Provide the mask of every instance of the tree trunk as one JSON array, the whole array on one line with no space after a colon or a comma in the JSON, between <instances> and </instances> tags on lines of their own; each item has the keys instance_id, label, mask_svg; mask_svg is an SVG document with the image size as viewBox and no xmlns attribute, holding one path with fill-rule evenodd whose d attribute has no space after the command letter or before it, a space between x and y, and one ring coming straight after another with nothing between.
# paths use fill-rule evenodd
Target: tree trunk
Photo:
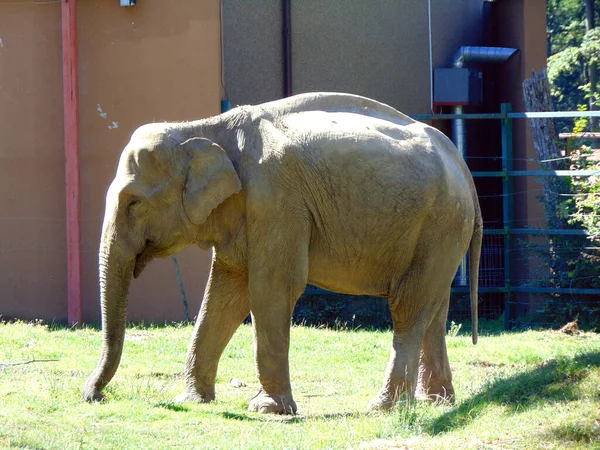
<instances>
[{"instance_id":1,"label":"tree trunk","mask_svg":"<svg viewBox=\"0 0 600 450\"><path fill-rule=\"evenodd\" d=\"M538 119L528 119L538 160L542 168L557 170L566 168L565 160L558 159L562 156L558 142L558 137L553 118L542 118ZM533 74L532 78L523 81L523 90L524 100L527 111L534 112L552 111L554 107L550 93L550 87L545 69L539 74ZM564 183L557 177L541 177L543 188L547 223L550 228L565 228L567 224L566 219L561 216L558 209L559 195Z\"/></svg>"},{"instance_id":2,"label":"tree trunk","mask_svg":"<svg viewBox=\"0 0 600 450\"><path fill-rule=\"evenodd\" d=\"M537 157L541 168L555 170L568 169L568 164L562 156L557 133L553 118L540 118L538 119L529 119L530 128ZM547 227L553 229L568 229L568 222L561 209L560 194L566 192L565 182L560 177L540 177L543 188L543 196ZM533 73L532 77L523 81L523 93L526 110L530 112L538 112L553 111L553 104L550 92L550 88L546 70L539 74ZM565 245L565 239L558 236L548 236L551 258L550 267L557 273L566 273L568 266L566 261L561 255L561 250Z\"/></svg>"}]
</instances>

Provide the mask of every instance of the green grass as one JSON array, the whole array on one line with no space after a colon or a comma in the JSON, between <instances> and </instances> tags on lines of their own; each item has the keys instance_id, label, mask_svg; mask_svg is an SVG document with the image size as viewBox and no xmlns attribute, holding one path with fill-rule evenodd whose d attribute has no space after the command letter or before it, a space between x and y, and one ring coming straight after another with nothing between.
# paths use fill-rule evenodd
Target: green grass
<instances>
[{"instance_id":1,"label":"green grass","mask_svg":"<svg viewBox=\"0 0 600 450\"><path fill-rule=\"evenodd\" d=\"M600 335L588 333L572 337L549 331L530 331L506 334L490 329L475 347L470 344L470 337L462 332L447 338L457 397L456 405L402 404L390 413L374 415L364 413L368 400L378 392L389 354L391 331L339 331L302 327L292 328L291 370L295 397L300 413L293 417L263 416L246 411L248 400L259 390L254 370L251 327L242 325L222 357L217 382L217 401L211 404L175 404L171 400L183 390L182 372L191 326L129 327L120 370L106 390L107 398L101 404L87 404L81 400L80 388L98 360L101 336L96 329L75 329L18 322L0 324L0 364L39 359L59 360L14 366L0 366L0 447L37 449L106 448L254 448L258 449L315 448L453 448L505 449L512 448L600 448ZM249 386L235 389L228 381L234 376L246 382Z\"/></svg>"}]
</instances>

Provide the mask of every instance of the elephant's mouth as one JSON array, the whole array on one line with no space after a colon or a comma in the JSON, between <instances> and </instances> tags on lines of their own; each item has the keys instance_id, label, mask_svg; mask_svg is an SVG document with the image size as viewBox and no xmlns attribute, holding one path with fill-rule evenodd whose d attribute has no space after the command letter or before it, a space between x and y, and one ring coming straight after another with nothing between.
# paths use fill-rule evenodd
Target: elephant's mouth
<instances>
[{"instance_id":1,"label":"elephant's mouth","mask_svg":"<svg viewBox=\"0 0 600 450\"><path fill-rule=\"evenodd\" d=\"M134 269L133 276L136 280L138 278L148 263L153 259L160 256L161 250L155 247L151 241L146 241L146 244L144 248L136 257Z\"/></svg>"},{"instance_id":2,"label":"elephant's mouth","mask_svg":"<svg viewBox=\"0 0 600 450\"><path fill-rule=\"evenodd\" d=\"M167 258L184 248L186 245L174 243L165 248L157 246L154 242L147 240L144 249L136 256L134 269L133 273L133 277L137 279L150 261L156 258Z\"/></svg>"}]
</instances>

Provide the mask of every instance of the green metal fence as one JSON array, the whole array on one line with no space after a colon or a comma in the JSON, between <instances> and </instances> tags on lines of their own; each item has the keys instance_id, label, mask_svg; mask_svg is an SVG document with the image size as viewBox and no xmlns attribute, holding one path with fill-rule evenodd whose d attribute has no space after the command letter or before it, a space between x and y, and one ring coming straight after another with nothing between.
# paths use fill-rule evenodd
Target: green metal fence
<instances>
[{"instance_id":1,"label":"green metal fence","mask_svg":"<svg viewBox=\"0 0 600 450\"><path fill-rule=\"evenodd\" d=\"M434 121L458 119L473 120L499 120L501 129L501 151L502 171L472 171L474 178L493 177L502 179L502 227L493 229L488 228L484 229L484 237L491 238L495 235L498 239L494 242L497 252L502 254L502 266L494 267L494 275L500 280L497 286L482 286L482 275L480 271L480 294L496 294L504 297L504 325L507 330L511 328L515 318L511 312L511 305L515 305L513 298L515 294L576 295L600 295L600 289L573 287L535 286L530 283L520 283L515 281L514 272L515 239L519 236L586 236L586 231L577 229L520 228L515 226L514 181L516 177L581 177L599 175L598 171L590 170L513 170L513 121L519 119L551 118L556 119L590 117L600 117L600 112L585 112L579 111L557 112L512 112L511 104L502 104L500 113L468 114L428 114L412 115L414 119L425 121ZM329 295L328 291L309 286L305 294L310 296ZM468 294L468 286L456 286L451 289L454 294ZM373 307L380 311L386 306L382 303ZM526 253L525 258L531 258Z\"/></svg>"},{"instance_id":2,"label":"green metal fence","mask_svg":"<svg viewBox=\"0 0 600 450\"><path fill-rule=\"evenodd\" d=\"M518 228L514 226L514 177L582 177L600 174L597 170L513 170L513 119L528 119L551 118L556 119L590 117L600 117L600 111L537 112L512 112L511 104L505 102L501 107L501 113L467 114L432 114L412 115L414 119L426 121L459 119L474 120L500 120L501 124L502 148L502 171L475 171L471 174L476 178L481 177L502 177L503 229L484 229L484 235L504 235L504 285L500 287L483 287L478 290L482 293L502 293L505 297L504 318L505 328L510 330L512 321L510 306L512 302L512 297L514 293L600 295L600 289L560 287L513 286L513 271L511 254L513 243L511 237L519 235L536 236L560 235L565 236L585 236L588 232L577 229L548 229ZM468 293L468 287L452 287L452 293Z\"/></svg>"}]
</instances>

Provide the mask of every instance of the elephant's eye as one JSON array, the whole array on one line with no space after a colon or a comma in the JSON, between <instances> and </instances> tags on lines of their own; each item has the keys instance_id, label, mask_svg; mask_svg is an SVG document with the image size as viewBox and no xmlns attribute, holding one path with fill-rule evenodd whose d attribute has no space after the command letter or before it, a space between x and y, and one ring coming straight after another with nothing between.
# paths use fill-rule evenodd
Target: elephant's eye
<instances>
[{"instance_id":1,"label":"elephant's eye","mask_svg":"<svg viewBox=\"0 0 600 450\"><path fill-rule=\"evenodd\" d=\"M129 203L127 209L129 214L130 213L131 213L136 205L140 204L140 199L136 198L132 198Z\"/></svg>"}]
</instances>

